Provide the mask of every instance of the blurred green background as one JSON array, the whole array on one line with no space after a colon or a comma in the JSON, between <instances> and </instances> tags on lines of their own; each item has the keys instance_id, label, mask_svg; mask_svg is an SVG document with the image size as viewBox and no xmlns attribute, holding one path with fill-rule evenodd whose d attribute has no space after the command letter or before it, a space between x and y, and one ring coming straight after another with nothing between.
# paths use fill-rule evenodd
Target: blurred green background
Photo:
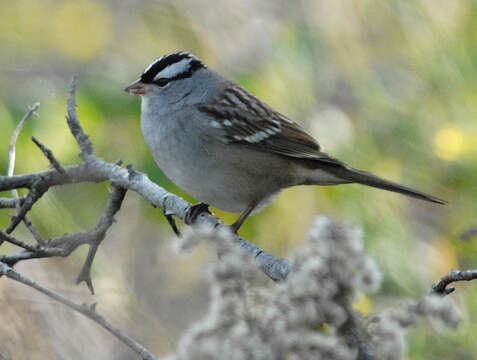
<instances>
[{"instance_id":1,"label":"blurred green background","mask_svg":"<svg viewBox=\"0 0 477 360\"><path fill-rule=\"evenodd\" d=\"M0 3L0 167L6 173L10 135L29 105L41 101L39 116L30 120L19 137L15 174L47 169L49 163L30 140L32 134L49 147L63 164L76 164L79 150L65 123L67 89L72 74L79 73L78 114L100 157L131 163L167 189L193 200L168 180L155 165L143 141L139 126L140 100L121 91L155 58L175 50L189 50L217 71L233 79L311 132L328 152L350 164L449 200L449 206L433 205L394 194L357 185L333 187L299 187L283 191L271 205L250 219L240 234L274 254L284 257L305 242L309 225L318 213L363 226L367 250L376 258L384 275L383 287L376 296L363 296L355 306L366 314L399 304L405 298L426 295L432 283L453 268L477 268L477 238L463 243L458 234L477 223L477 0L364 1L205 1L183 0L165 1L19 0ZM92 273L97 295L90 296L85 286L73 285L87 250L83 248L67 259L51 259L17 265L18 270L75 299L98 303L100 311L160 355L173 351L180 332L202 316L207 306L207 290L202 274L206 263L216 261L215 253L201 246L186 258L171 253L172 236L160 212L134 193L130 193L96 260ZM2 278L0 282L0 354L14 358L128 359L132 353L98 327L38 293ZM108 185L84 184L53 189L36 204L30 216L46 238L92 227L106 202ZM459 284L452 296L462 313L463 321L459 330L436 333L427 323L409 333L409 359L474 359L477 355L477 283ZM0 212L0 226L4 229L13 211ZM227 222L233 222L237 215L216 211ZM28 233L20 227L15 235L28 239ZM3 244L1 254L19 250Z\"/></svg>"}]
</instances>

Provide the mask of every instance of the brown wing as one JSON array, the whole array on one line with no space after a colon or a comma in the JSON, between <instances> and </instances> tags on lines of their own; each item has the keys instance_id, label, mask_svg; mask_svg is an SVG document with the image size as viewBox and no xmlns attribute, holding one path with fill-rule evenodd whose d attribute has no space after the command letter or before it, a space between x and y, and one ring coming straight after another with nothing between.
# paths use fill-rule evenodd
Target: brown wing
<instances>
[{"instance_id":1,"label":"brown wing","mask_svg":"<svg viewBox=\"0 0 477 360\"><path fill-rule=\"evenodd\" d=\"M211 119L211 126L217 129L220 139L225 142L242 144L258 150L271 152L286 156L301 158L320 159L328 157L321 149L320 145L294 122L286 117L275 111L243 88L233 83L223 91L220 97L208 104L202 104L198 106L199 111L208 114Z\"/></svg>"}]
</instances>

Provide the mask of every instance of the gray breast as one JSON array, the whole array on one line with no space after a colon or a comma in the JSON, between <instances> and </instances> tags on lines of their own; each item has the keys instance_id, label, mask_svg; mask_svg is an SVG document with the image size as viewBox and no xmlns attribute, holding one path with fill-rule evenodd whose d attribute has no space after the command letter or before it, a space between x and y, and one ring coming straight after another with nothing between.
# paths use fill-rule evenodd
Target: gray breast
<instances>
[{"instance_id":1,"label":"gray breast","mask_svg":"<svg viewBox=\"0 0 477 360\"><path fill-rule=\"evenodd\" d=\"M169 179L198 200L229 212L242 212L253 201L264 202L271 195L283 188L294 184L289 172L290 160L273 154L256 151L240 145L225 144L211 136L210 120L195 108L192 104L166 113L150 109L154 109L145 97L142 105L141 128L147 144L157 164Z\"/></svg>"}]
</instances>

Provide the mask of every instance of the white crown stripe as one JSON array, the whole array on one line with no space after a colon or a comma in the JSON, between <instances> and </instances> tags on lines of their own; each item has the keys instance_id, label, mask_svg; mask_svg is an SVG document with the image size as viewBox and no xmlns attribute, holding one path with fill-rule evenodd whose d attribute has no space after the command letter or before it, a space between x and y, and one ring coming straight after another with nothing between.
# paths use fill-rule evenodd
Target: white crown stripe
<instances>
[{"instance_id":1,"label":"white crown stripe","mask_svg":"<svg viewBox=\"0 0 477 360\"><path fill-rule=\"evenodd\" d=\"M169 65L157 74L156 75L153 79L153 81L154 81L160 78L172 78L179 74L183 73L188 71L190 67L190 62L194 59L190 58L184 58L179 61L175 63Z\"/></svg>"},{"instance_id":2,"label":"white crown stripe","mask_svg":"<svg viewBox=\"0 0 477 360\"><path fill-rule=\"evenodd\" d=\"M161 61L164 57L163 55L162 57L160 57L153 61L143 72L143 73L147 73L157 62Z\"/></svg>"}]
</instances>

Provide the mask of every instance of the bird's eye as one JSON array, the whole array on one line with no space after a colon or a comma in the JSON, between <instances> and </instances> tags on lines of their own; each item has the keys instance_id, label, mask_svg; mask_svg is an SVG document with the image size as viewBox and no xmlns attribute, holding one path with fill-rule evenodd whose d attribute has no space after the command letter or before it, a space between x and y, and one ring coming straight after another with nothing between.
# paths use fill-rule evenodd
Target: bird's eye
<instances>
[{"instance_id":1,"label":"bird's eye","mask_svg":"<svg viewBox=\"0 0 477 360\"><path fill-rule=\"evenodd\" d=\"M160 78L156 80L155 79L154 83L161 87L163 87L169 83L169 79L167 78Z\"/></svg>"}]
</instances>

